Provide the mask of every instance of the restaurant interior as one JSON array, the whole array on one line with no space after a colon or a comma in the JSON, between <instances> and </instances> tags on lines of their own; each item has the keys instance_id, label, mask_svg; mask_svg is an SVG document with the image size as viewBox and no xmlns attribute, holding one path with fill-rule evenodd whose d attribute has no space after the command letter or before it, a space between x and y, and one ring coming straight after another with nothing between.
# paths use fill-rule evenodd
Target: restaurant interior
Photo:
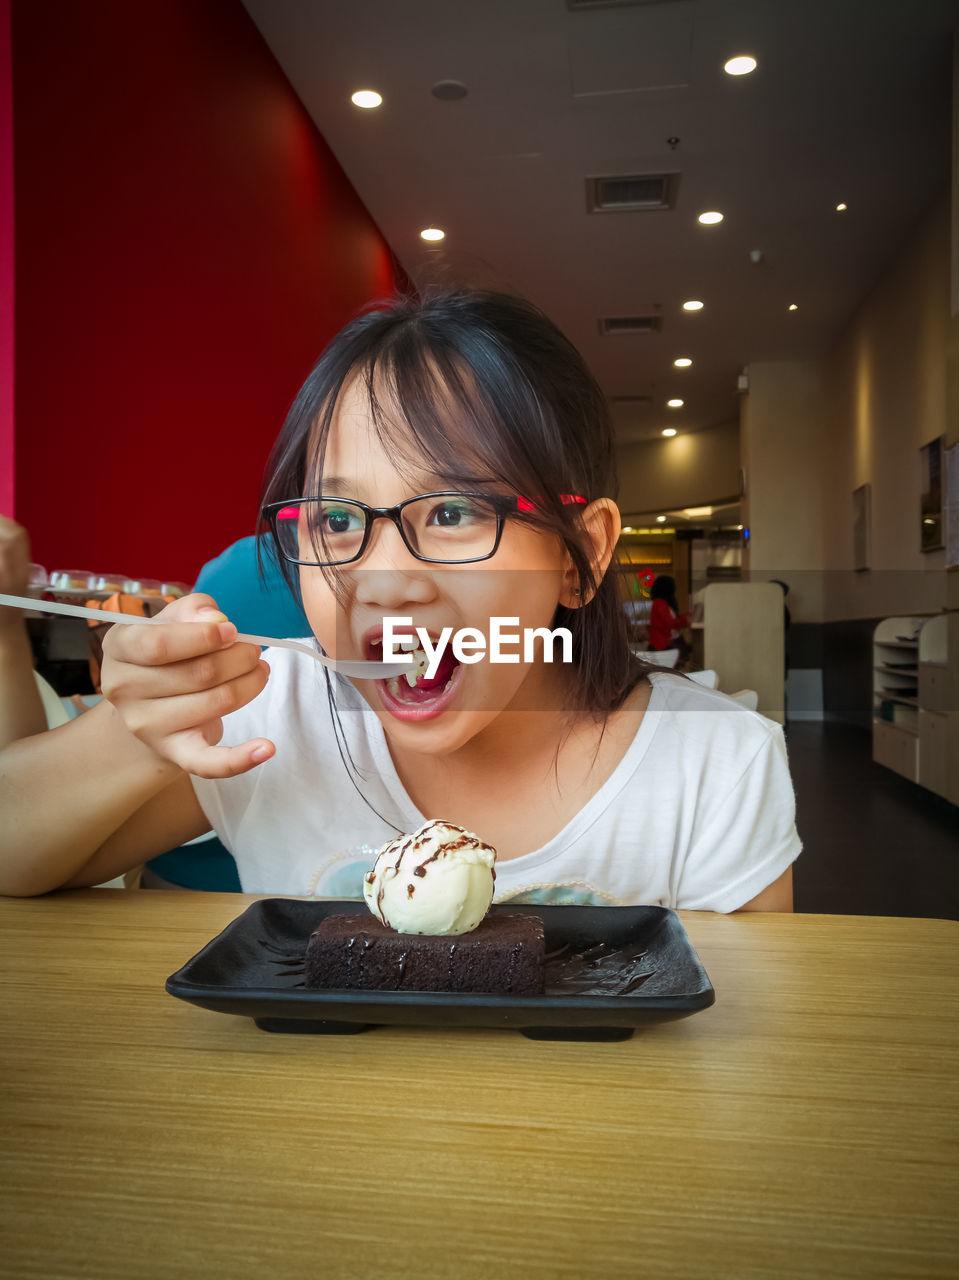
<instances>
[{"instance_id":1,"label":"restaurant interior","mask_svg":"<svg viewBox=\"0 0 959 1280\"><path fill-rule=\"evenodd\" d=\"M956 1275L955 921L959 920L959 30L955 0L154 0L0 0L0 510L30 536L30 608L21 611L48 725L63 733L96 702L104 622L43 611L47 604L155 615L231 545L259 531L263 465L294 395L327 342L360 310L395 293L462 285L515 293L538 305L582 353L611 408L623 525L614 566L636 656L683 671L782 727L796 799L795 913L680 911L649 942L681 956L696 990L598 1002L425 995L307 1007L312 992L218 987L218 965L262 963L285 925L324 904L242 893L232 856L211 836L101 885L0 898L4 1026L0 1208L11 1229L0 1270L11 1276L538 1278L661 1275L695 1280ZM675 629L663 648L650 628L656 584L674 580Z\"/></svg>"},{"instance_id":2,"label":"restaurant interior","mask_svg":"<svg viewBox=\"0 0 959 1280\"><path fill-rule=\"evenodd\" d=\"M648 652L649 590L656 576L673 577L692 670L713 671L720 691L755 691L759 712L785 724L805 854L796 869L796 908L959 917L956 843L959 796L959 356L959 207L953 121L959 97L951 2L878 6L863 36L857 3L844 3L820 26L796 3L670 3L460 4L438 16L430 6L227 4L161 4L134 22L121 4L65 5L52 32L40 6L13 2L7 73L13 125L7 144L4 462L0 506L30 533L36 593L93 604L122 589L150 610L191 587L204 563L255 529L262 464L294 391L327 339L362 306L399 288L461 283L516 292L542 307L583 353L609 401L615 430L623 524L617 569L638 652ZM30 616L35 664L67 708L92 694L86 622ZM769 54L761 66L712 71L713 50L760 42ZM772 637L787 587L783 662Z\"/></svg>"}]
</instances>

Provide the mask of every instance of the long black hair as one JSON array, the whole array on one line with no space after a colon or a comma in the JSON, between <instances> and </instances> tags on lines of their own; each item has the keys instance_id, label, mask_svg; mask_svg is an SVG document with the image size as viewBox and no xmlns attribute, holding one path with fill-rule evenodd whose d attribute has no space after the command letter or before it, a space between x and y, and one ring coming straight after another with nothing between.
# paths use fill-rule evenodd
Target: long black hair
<instances>
[{"instance_id":1,"label":"long black hair","mask_svg":"<svg viewBox=\"0 0 959 1280\"><path fill-rule=\"evenodd\" d=\"M573 638L574 707L604 716L619 706L649 667L632 656L615 567L598 578L589 561L592 548L582 517L582 505L568 498L615 498L617 487L611 421L604 396L579 353L547 317L529 302L500 293L456 289L419 298L403 297L376 306L347 325L329 344L293 403L268 464L261 505L320 494L326 446L338 398L347 384L361 378L377 434L399 466L409 465L411 473L426 466L451 487L460 487L465 471L529 499L515 517L562 540L576 570L584 604L574 609L558 606L551 625L569 628ZM281 560L280 567L293 591L299 589L295 566Z\"/></svg>"},{"instance_id":2,"label":"long black hair","mask_svg":"<svg viewBox=\"0 0 959 1280\"><path fill-rule=\"evenodd\" d=\"M669 575L660 575L655 580L650 590L650 600L663 599L674 613L678 613L679 609L676 594L675 579Z\"/></svg>"}]
</instances>

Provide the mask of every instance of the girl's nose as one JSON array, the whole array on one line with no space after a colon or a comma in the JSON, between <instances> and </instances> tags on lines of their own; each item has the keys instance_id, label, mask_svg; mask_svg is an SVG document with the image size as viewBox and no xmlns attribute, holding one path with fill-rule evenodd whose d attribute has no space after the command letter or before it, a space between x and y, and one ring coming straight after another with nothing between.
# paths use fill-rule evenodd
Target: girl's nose
<instances>
[{"instance_id":1,"label":"girl's nose","mask_svg":"<svg viewBox=\"0 0 959 1280\"><path fill-rule=\"evenodd\" d=\"M348 567L355 586L354 600L358 603L377 606L387 610L394 610L407 603L424 603L432 598L434 591L430 583L428 567L415 559L404 543L399 531L391 521L383 519L374 522L366 550L361 560L355 565Z\"/></svg>"}]
</instances>

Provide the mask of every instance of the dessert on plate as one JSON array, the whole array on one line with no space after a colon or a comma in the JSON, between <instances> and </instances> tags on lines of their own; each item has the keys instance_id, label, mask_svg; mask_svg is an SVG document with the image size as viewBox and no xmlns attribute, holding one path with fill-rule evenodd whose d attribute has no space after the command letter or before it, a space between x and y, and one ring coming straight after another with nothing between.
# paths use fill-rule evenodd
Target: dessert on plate
<instances>
[{"instance_id":1,"label":"dessert on plate","mask_svg":"<svg viewBox=\"0 0 959 1280\"><path fill-rule=\"evenodd\" d=\"M403 835L385 845L364 881L364 896L373 915L328 915L310 937L306 955L305 983L306 987L422 991L483 992L504 995L543 994L545 942L540 918L521 914L488 915L495 878L495 851L471 832L445 821L432 820L412 834Z\"/></svg>"}]
</instances>

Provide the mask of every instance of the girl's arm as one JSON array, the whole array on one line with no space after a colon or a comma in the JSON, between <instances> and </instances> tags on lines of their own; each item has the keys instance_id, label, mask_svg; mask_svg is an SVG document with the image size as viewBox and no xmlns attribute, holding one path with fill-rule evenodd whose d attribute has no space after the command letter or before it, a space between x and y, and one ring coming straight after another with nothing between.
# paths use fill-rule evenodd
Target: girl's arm
<instances>
[{"instance_id":1,"label":"girl's arm","mask_svg":"<svg viewBox=\"0 0 959 1280\"><path fill-rule=\"evenodd\" d=\"M47 723L42 701L33 674L33 657L23 615L20 610L0 607L0 747L18 739L45 731ZM13 520L0 516L0 593L26 596L29 579L30 545L26 531Z\"/></svg>"},{"instance_id":2,"label":"girl's arm","mask_svg":"<svg viewBox=\"0 0 959 1280\"><path fill-rule=\"evenodd\" d=\"M175 765L165 761L129 733L116 709L105 701L78 718L54 730L14 743L0 754L0 806L5 816L5 832L0 851L0 894L28 896L67 886L101 883L209 828L193 796L189 778ZM136 813L146 810L152 814L152 825L130 824ZM83 872L104 870L108 864L111 870L88 878ZM183 780L188 785L189 798L177 784Z\"/></svg>"},{"instance_id":3,"label":"girl's arm","mask_svg":"<svg viewBox=\"0 0 959 1280\"><path fill-rule=\"evenodd\" d=\"M20 611L0 607L0 747L17 740L46 730L47 722L42 700L34 676L32 650Z\"/></svg>"},{"instance_id":4,"label":"girl's arm","mask_svg":"<svg viewBox=\"0 0 959 1280\"><path fill-rule=\"evenodd\" d=\"M162 611L170 625L112 628L104 643L103 686L107 701L67 725L13 744L0 753L0 802L5 828L0 858L0 893L19 896L43 893L62 886L97 883L210 828L197 804L187 773L223 778L242 774L273 754L273 744L259 739L229 748L215 746L222 734L221 717L251 701L264 688L268 672L256 646L234 643L235 628L225 623L209 597L189 596ZM201 621L203 608L211 621Z\"/></svg>"},{"instance_id":5,"label":"girl's arm","mask_svg":"<svg viewBox=\"0 0 959 1280\"><path fill-rule=\"evenodd\" d=\"M790 913L794 911L792 866L790 866L781 876L740 908L734 913L759 911L768 912L785 912Z\"/></svg>"}]
</instances>

